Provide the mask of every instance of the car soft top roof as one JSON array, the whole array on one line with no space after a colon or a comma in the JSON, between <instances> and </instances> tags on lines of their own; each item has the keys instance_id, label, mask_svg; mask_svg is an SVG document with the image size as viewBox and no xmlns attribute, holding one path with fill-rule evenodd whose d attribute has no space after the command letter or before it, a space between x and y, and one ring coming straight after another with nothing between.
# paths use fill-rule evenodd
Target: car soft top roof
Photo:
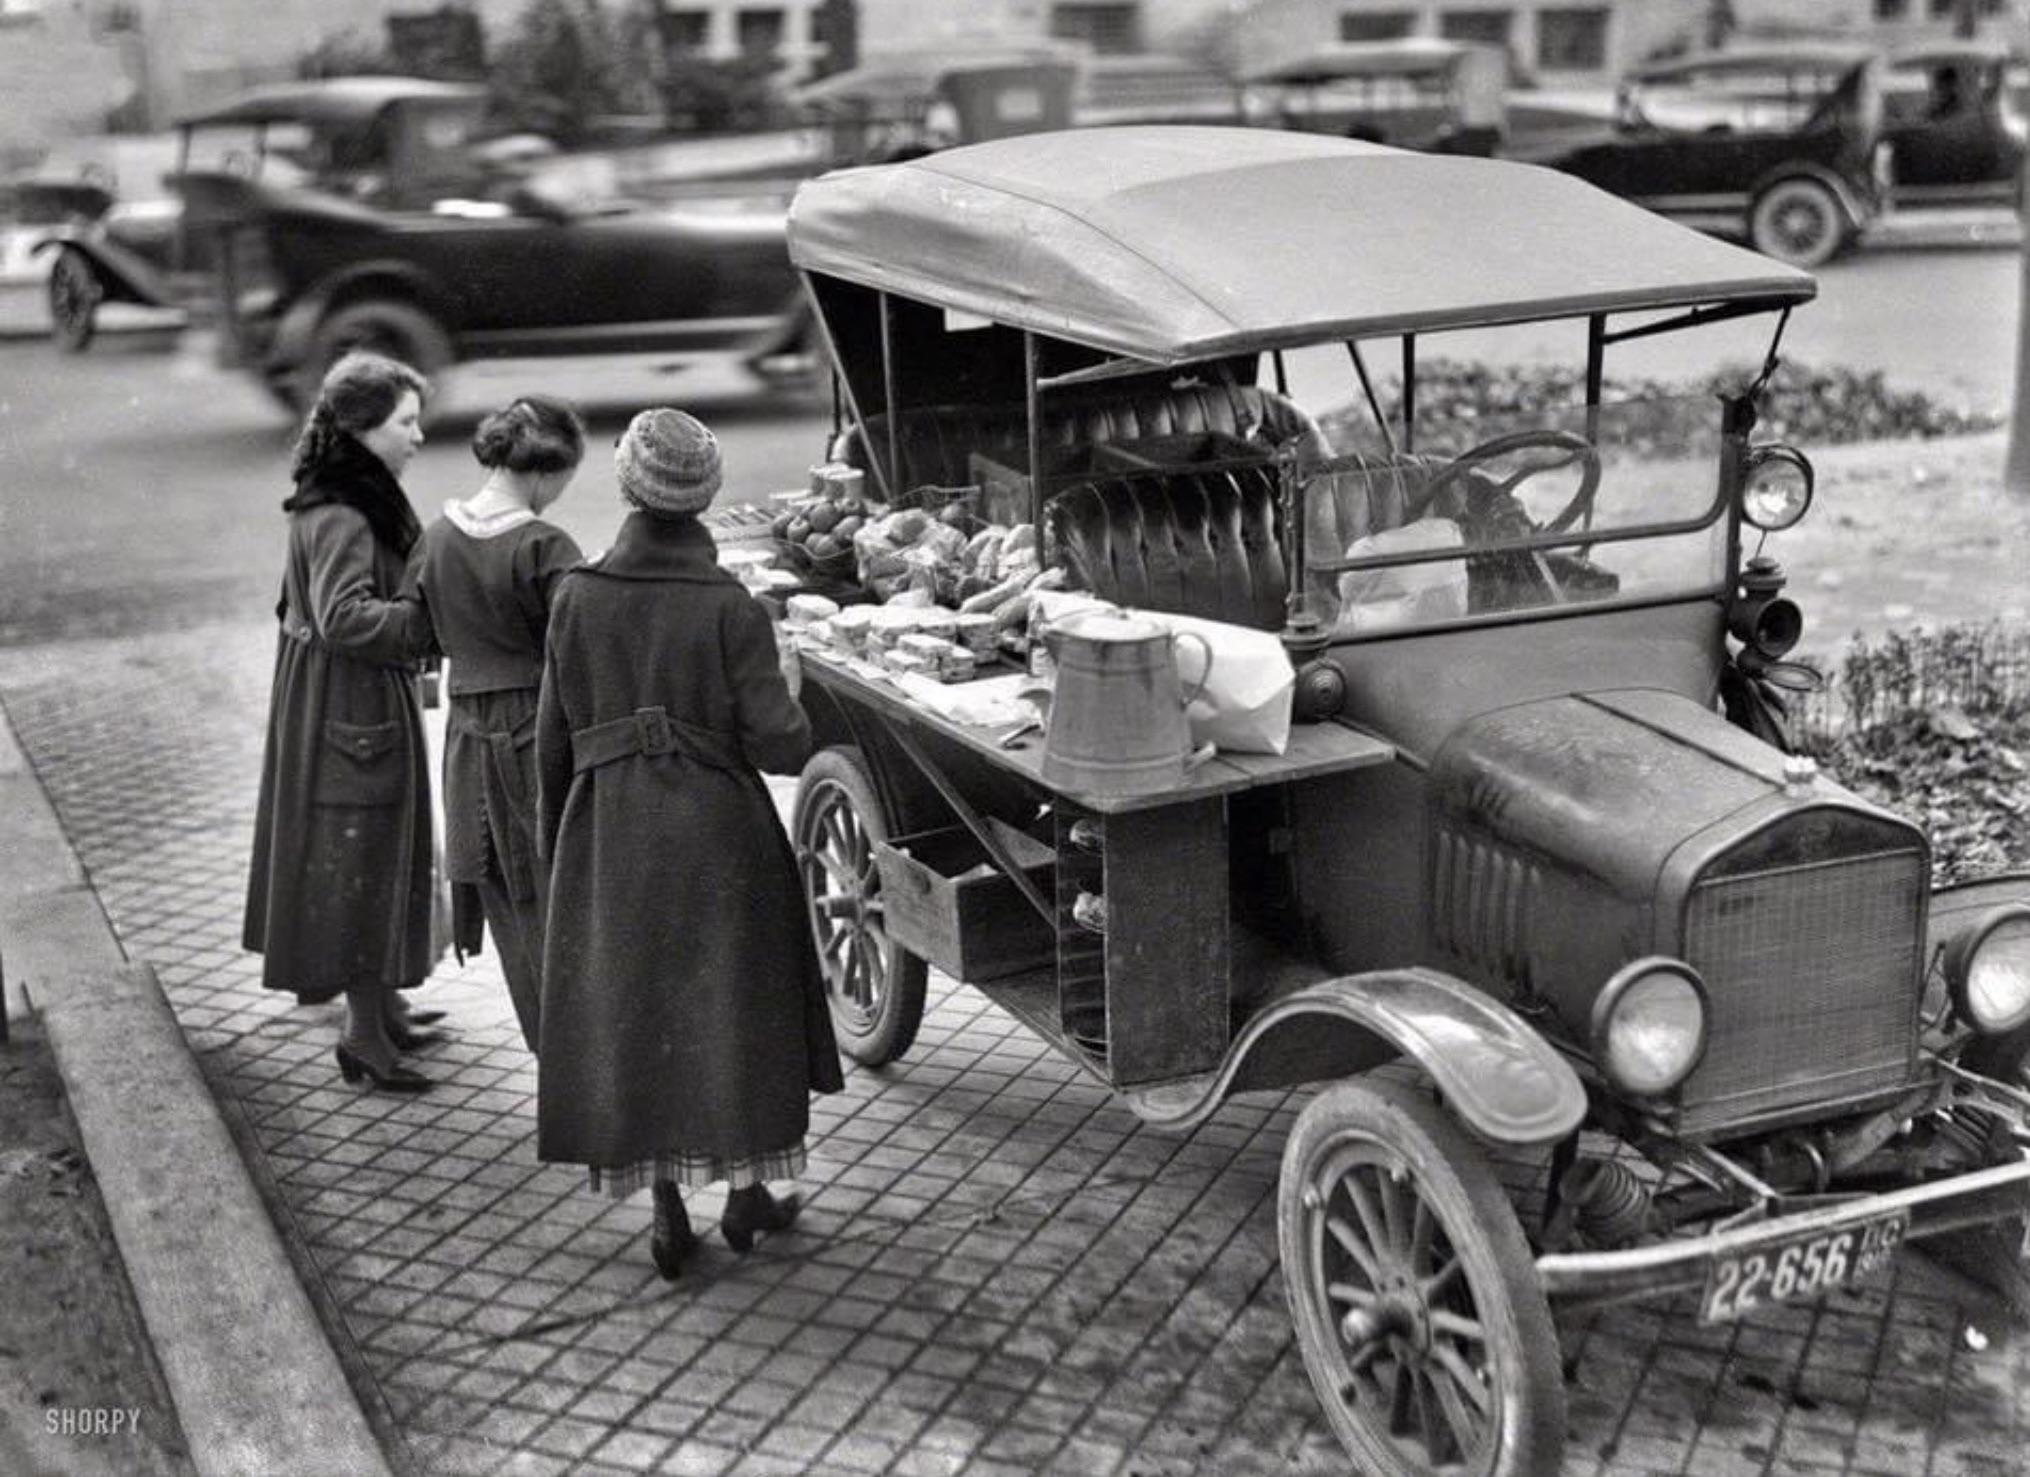
<instances>
[{"instance_id":1,"label":"car soft top roof","mask_svg":"<svg viewBox=\"0 0 2030 1477\"><path fill-rule=\"evenodd\" d=\"M797 88L790 96L793 103L812 105L935 99L949 78L960 75L1026 67L1077 66L1077 53L1059 45L994 47L947 47L900 50L878 55L863 64Z\"/></svg>"},{"instance_id":2,"label":"car soft top roof","mask_svg":"<svg viewBox=\"0 0 2030 1477\"><path fill-rule=\"evenodd\" d=\"M1167 364L1308 342L1695 304L1804 302L1817 291L1811 275L1669 222L1568 175L1512 162L1425 154L1308 134L1263 129L1165 126L1075 130L987 142L904 163L835 172L803 185L790 209L790 257L802 269L1148 361Z\"/></svg>"},{"instance_id":3,"label":"car soft top roof","mask_svg":"<svg viewBox=\"0 0 2030 1477\"><path fill-rule=\"evenodd\" d=\"M1813 71L1832 73L1844 72L1875 59L1879 54L1870 47L1852 44L1825 42L1751 47L1699 53L1653 63L1630 70L1626 80L1647 83L1679 79L1691 75L1719 75L1730 72Z\"/></svg>"},{"instance_id":4,"label":"car soft top roof","mask_svg":"<svg viewBox=\"0 0 2030 1477\"><path fill-rule=\"evenodd\" d=\"M280 122L349 124L369 121L392 103L420 100L483 101L487 94L483 86L390 76L361 76L273 85L256 89L212 110L188 115L176 120L179 128L236 124L252 126Z\"/></svg>"},{"instance_id":5,"label":"car soft top roof","mask_svg":"<svg viewBox=\"0 0 2030 1477\"><path fill-rule=\"evenodd\" d=\"M1363 76L1416 75L1444 68L1477 51L1499 52L1499 47L1435 37L1415 37L1384 41L1327 43L1242 73L1241 80L1248 83L1285 83L1299 85Z\"/></svg>"},{"instance_id":6,"label":"car soft top roof","mask_svg":"<svg viewBox=\"0 0 2030 1477\"><path fill-rule=\"evenodd\" d=\"M1891 50L1887 61L1891 67L1906 67L1948 64L2009 62L2016 59L2013 49L2006 43L1976 39L1953 39L1911 44Z\"/></svg>"}]
</instances>

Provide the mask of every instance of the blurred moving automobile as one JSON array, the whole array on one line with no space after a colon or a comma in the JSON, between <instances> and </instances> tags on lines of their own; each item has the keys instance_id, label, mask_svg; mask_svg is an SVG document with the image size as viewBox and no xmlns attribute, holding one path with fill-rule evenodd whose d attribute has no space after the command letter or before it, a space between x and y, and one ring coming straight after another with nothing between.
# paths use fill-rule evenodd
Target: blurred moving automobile
<instances>
[{"instance_id":1,"label":"blurred moving automobile","mask_svg":"<svg viewBox=\"0 0 2030 1477\"><path fill-rule=\"evenodd\" d=\"M69 229L41 248L55 252L50 299L59 343L84 348L98 305L111 300L187 306L216 320L222 361L247 369L285 406L300 410L332 361L353 347L390 353L431 374L467 358L629 352L736 354L764 376L796 353L804 321L784 247L782 182L720 181L714 195L651 206L587 192L588 173L536 151L484 147L484 89L405 78L353 77L264 88L180 123L183 152L171 182L182 203L166 258L114 229Z\"/></svg>"},{"instance_id":2,"label":"blurred moving automobile","mask_svg":"<svg viewBox=\"0 0 2030 1477\"><path fill-rule=\"evenodd\" d=\"M42 278L47 272L48 259L36 256L34 247L58 229L88 225L104 216L113 204L114 194L102 180L85 177L51 177L29 174L0 182L0 283Z\"/></svg>"},{"instance_id":3,"label":"blurred moving automobile","mask_svg":"<svg viewBox=\"0 0 2030 1477\"><path fill-rule=\"evenodd\" d=\"M1328 133L1423 151L1488 156L1503 142L1507 59L1501 47L1435 38L1407 38L1398 40L1328 44L1243 73L1256 119L1303 131Z\"/></svg>"},{"instance_id":4,"label":"blurred moving automobile","mask_svg":"<svg viewBox=\"0 0 2030 1477\"><path fill-rule=\"evenodd\" d=\"M1690 226L1742 237L1764 254L1803 268L1820 265L1853 243L1882 208L1889 149L1882 147L1881 60L1865 47L1796 44L1711 53L1654 64L1626 74L1617 93L1615 119L1607 129L1572 134L1515 155L1563 170Z\"/></svg>"},{"instance_id":5,"label":"blurred moving automobile","mask_svg":"<svg viewBox=\"0 0 2030 1477\"><path fill-rule=\"evenodd\" d=\"M2014 206L2030 126L2015 98L2030 81L2030 71L2000 44L1956 41L1899 51L1890 56L1884 91L1884 138L1889 147L1892 204L1898 207L1953 206Z\"/></svg>"}]
</instances>

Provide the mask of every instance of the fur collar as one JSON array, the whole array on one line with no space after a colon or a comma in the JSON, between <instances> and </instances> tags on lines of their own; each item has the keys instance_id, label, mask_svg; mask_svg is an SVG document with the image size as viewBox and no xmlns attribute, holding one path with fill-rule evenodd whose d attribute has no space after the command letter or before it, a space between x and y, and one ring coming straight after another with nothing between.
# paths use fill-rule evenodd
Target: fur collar
<instances>
[{"instance_id":1,"label":"fur collar","mask_svg":"<svg viewBox=\"0 0 2030 1477\"><path fill-rule=\"evenodd\" d=\"M323 457L300 476L294 492L281 506L291 514L332 503L354 508L366 518L377 540L405 557L421 535L421 525L398 481L379 457L351 434L339 431Z\"/></svg>"}]
</instances>

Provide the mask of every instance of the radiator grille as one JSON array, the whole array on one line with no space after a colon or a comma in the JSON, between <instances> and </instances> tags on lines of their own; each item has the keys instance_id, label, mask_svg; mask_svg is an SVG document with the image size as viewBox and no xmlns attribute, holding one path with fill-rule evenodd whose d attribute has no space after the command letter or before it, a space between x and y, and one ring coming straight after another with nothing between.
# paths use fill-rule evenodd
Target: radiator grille
<instances>
[{"instance_id":1,"label":"radiator grille","mask_svg":"<svg viewBox=\"0 0 2030 1477\"><path fill-rule=\"evenodd\" d=\"M1915 1047L1925 863L1920 852L1908 850L1708 879L1693 888L1686 909L1686 957L1707 981L1712 1014L1707 1052L1682 1092L1682 1129L1701 1132L1799 1104L1892 1085L1907 1078Z\"/></svg>"}]
</instances>

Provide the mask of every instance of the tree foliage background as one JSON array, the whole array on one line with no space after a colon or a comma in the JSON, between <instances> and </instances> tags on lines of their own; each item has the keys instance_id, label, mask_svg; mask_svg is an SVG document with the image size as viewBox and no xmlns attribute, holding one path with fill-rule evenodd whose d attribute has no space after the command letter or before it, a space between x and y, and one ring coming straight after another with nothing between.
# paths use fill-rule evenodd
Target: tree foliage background
<instances>
[{"instance_id":1,"label":"tree foliage background","mask_svg":"<svg viewBox=\"0 0 2030 1477\"><path fill-rule=\"evenodd\" d=\"M599 0L529 0L508 37L492 50L491 83L497 111L515 126L545 133L567 147L588 140L603 117L662 113L662 103L650 60L656 49L650 25L640 6L608 7Z\"/></svg>"}]
</instances>

